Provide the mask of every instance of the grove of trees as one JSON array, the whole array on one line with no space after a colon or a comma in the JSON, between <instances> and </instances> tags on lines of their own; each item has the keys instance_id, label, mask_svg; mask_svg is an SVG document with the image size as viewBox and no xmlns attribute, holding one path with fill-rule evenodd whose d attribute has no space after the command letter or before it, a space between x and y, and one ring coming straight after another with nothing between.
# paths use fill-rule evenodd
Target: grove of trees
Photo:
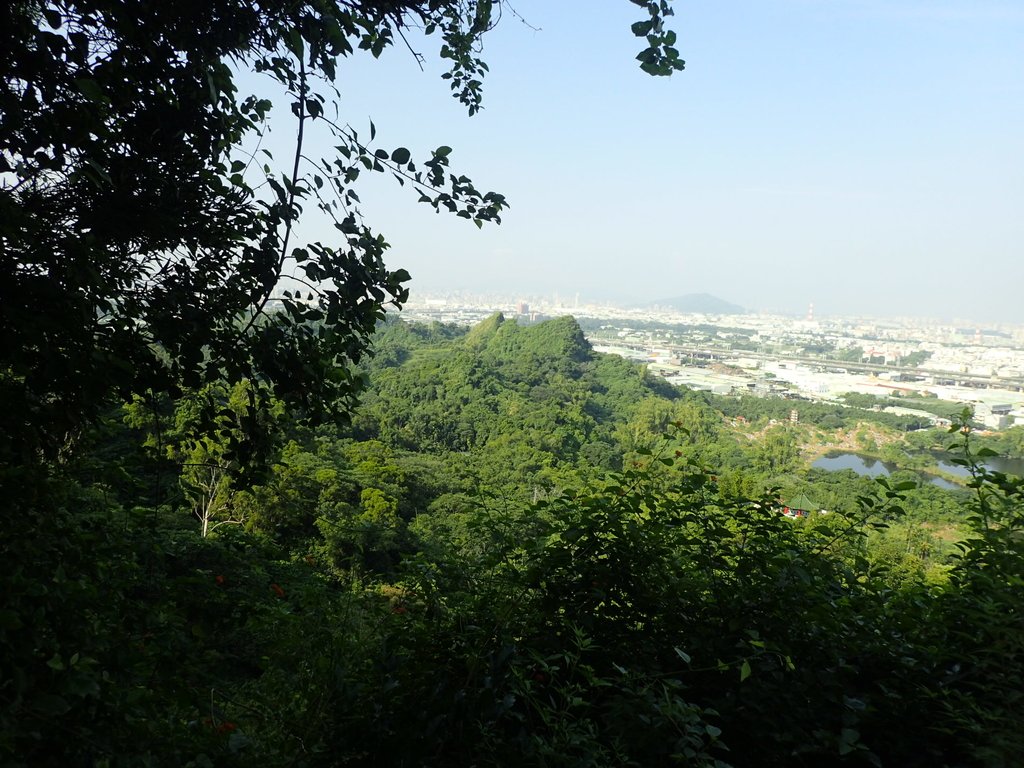
<instances>
[{"instance_id":1,"label":"grove of trees","mask_svg":"<svg viewBox=\"0 0 1024 768\"><path fill-rule=\"evenodd\" d=\"M948 435L971 478L957 491L926 486L909 470L883 482L807 470L799 432L776 412L797 407L806 429L830 430L869 419L899 435L916 425L874 411L745 398L713 398L673 388L624 360L594 353L572 317L521 327L498 314L472 329L407 324L383 310L406 300L405 274L384 264L386 241L360 218L355 184L364 173L395 173L425 203L481 224L498 221L507 203L452 169L447 146L416 162L405 147L383 149L335 117L338 64L358 51L373 56L397 41L436 37L456 98L475 113L482 88L481 38L511 5L495 0L150 3L13 1L0 10L0 539L0 766L605 766L1012 766L1023 752L1024 548L1021 480L987 471L966 419ZM236 90L240 68L264 74L285 93L295 134L294 154L277 165L255 145L272 111L268 99ZM682 69L667 3L636 0L640 68L657 76ZM305 207L334 218L336 243L296 243L296 225ZM314 124L334 132L336 157L307 158L303 136ZM779 514L787 499L803 495L829 511L793 521ZM287 267L305 286L274 309L269 298ZM1019 432L999 439L1017 451Z\"/></svg>"}]
</instances>

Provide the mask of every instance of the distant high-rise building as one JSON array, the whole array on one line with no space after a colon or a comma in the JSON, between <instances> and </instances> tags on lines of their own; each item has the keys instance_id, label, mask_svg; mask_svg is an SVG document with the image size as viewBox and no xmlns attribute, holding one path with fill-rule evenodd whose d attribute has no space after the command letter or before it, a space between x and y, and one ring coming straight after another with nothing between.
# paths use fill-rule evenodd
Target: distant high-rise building
<instances>
[{"instance_id":1,"label":"distant high-rise building","mask_svg":"<svg viewBox=\"0 0 1024 768\"><path fill-rule=\"evenodd\" d=\"M528 303L524 301L520 301L517 305L517 315L521 316L530 315L530 308Z\"/></svg>"},{"instance_id":2,"label":"distant high-rise building","mask_svg":"<svg viewBox=\"0 0 1024 768\"><path fill-rule=\"evenodd\" d=\"M807 322L813 322L814 318L814 305L812 301L809 305L807 316Z\"/></svg>"}]
</instances>

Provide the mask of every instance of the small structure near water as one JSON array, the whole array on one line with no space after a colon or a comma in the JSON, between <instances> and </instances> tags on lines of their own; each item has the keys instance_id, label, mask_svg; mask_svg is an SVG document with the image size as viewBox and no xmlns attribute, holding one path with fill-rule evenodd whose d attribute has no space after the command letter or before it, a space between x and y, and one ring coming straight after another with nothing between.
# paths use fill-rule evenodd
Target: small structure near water
<instances>
[{"instance_id":1,"label":"small structure near water","mask_svg":"<svg viewBox=\"0 0 1024 768\"><path fill-rule=\"evenodd\" d=\"M817 507L806 495L802 494L791 499L783 508L782 515L793 518L807 517Z\"/></svg>"}]
</instances>

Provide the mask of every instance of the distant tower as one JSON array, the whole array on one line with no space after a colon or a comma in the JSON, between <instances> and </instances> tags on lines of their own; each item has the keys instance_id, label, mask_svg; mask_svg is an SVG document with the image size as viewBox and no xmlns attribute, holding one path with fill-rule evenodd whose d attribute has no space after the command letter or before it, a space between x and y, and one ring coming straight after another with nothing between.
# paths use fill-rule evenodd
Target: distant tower
<instances>
[{"instance_id":1,"label":"distant tower","mask_svg":"<svg viewBox=\"0 0 1024 768\"><path fill-rule=\"evenodd\" d=\"M814 304L812 301L809 305L807 316L807 322L813 322L814 318Z\"/></svg>"},{"instance_id":2,"label":"distant tower","mask_svg":"<svg viewBox=\"0 0 1024 768\"><path fill-rule=\"evenodd\" d=\"M980 345L982 342L982 332L980 328L977 328L975 333L974 342L975 344Z\"/></svg>"}]
</instances>

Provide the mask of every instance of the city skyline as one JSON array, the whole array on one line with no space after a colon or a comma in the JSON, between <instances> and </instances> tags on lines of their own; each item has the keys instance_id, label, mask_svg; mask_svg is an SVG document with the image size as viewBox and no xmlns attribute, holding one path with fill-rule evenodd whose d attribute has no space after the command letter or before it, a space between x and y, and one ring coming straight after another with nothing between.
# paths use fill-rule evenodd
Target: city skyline
<instances>
[{"instance_id":1,"label":"city skyline","mask_svg":"<svg viewBox=\"0 0 1024 768\"><path fill-rule=\"evenodd\" d=\"M620 298L566 287L562 289L546 289L536 286L519 291L498 285L476 287L440 286L432 288L422 285L414 278L412 282L410 306L427 301L451 300L452 304L464 299L470 303L490 301L494 305L500 304L512 309L520 302L543 302L539 306L567 309L594 307L614 307L624 309L647 309L674 297L665 295L643 297L626 295ZM953 304L945 311L933 313L839 311L834 307L811 300L802 305L795 302L782 308L740 306L747 315L779 316L796 319L806 318L813 307L813 318L820 320L846 320L868 318L879 320L903 320L942 324L964 324L973 328L989 326L1024 328L1024 316L1006 319L988 318L966 314ZM707 292L693 293L734 304L729 297ZM732 313L691 311L679 314L707 314L725 316Z\"/></svg>"},{"instance_id":2,"label":"city skyline","mask_svg":"<svg viewBox=\"0 0 1024 768\"><path fill-rule=\"evenodd\" d=\"M631 60L639 43L628 30L638 11L620 3L590 12L583 4L522 1L515 8L537 31L508 15L487 38L483 57L490 65L482 113L468 119L431 62L424 73L403 46L387 51L380 61L356 57L343 66L342 107L346 121L366 133L372 117L379 147L409 146L415 158L442 144L453 147L451 169L509 197L502 225L481 230L436 214L387 178L375 178L360 192L367 221L392 244L387 263L411 272L414 291L444 288L526 290L539 283L621 300L706 292L758 311L782 311L814 301L824 312L970 316L980 322L1024 320L1020 287L1024 282L1024 172L1024 11L1007 3L956 0L926 4L901 0L716 4L707 1L678 4L672 21L688 68L671 78L647 78ZM413 48L430 51L438 41L410 33ZM331 238L327 224L308 228L309 236Z\"/></svg>"}]
</instances>

